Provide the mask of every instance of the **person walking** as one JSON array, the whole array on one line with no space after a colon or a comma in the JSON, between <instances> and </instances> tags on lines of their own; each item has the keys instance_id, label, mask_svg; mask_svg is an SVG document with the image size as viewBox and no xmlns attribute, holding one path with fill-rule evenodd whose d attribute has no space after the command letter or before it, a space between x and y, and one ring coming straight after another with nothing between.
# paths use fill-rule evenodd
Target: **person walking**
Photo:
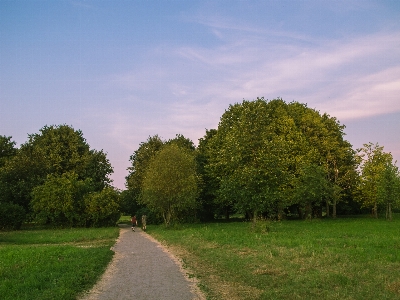
<instances>
[{"instance_id":1,"label":"person walking","mask_svg":"<svg viewBox=\"0 0 400 300\"><path fill-rule=\"evenodd\" d=\"M135 231L134 228L137 224L137 222L136 215L135 215L131 217L132 229L132 231Z\"/></svg>"},{"instance_id":2,"label":"person walking","mask_svg":"<svg viewBox=\"0 0 400 300\"><path fill-rule=\"evenodd\" d=\"M142 227L143 231L147 231L146 230L147 216L146 215L142 215L142 220L141 218L142 222Z\"/></svg>"}]
</instances>

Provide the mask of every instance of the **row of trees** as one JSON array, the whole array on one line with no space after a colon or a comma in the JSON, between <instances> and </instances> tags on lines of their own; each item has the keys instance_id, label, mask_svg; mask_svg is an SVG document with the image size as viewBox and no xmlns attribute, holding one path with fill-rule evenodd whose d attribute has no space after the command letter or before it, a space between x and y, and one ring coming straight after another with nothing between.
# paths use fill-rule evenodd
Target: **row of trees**
<instances>
[{"instance_id":1,"label":"row of trees","mask_svg":"<svg viewBox=\"0 0 400 300\"><path fill-rule=\"evenodd\" d=\"M164 142L158 135L150 137L130 156L129 174L126 178L126 190L121 192L112 187L109 176L113 171L104 151L91 150L81 131L66 125L44 127L36 134L28 135L28 141L17 148L10 137L0 135L0 227L18 228L24 220L34 220L40 223L67 226L101 226L115 223L122 212L148 215L150 222L163 222L167 225L177 221L209 220L218 217L239 213L255 220L260 217L279 219L290 217L308 218L326 216L336 217L338 213L360 213L363 208L371 210L376 218L380 210L386 212L386 217L391 220L392 210L398 207L400 200L400 175L391 155L377 144L366 144L355 152L349 142L344 139L344 126L335 118L317 111L297 102L286 103L282 99L268 100L259 98L254 101L245 101L231 105L221 117L217 129L206 130L205 136L199 140L198 148L190 139L180 135Z\"/></svg>"},{"instance_id":2,"label":"row of trees","mask_svg":"<svg viewBox=\"0 0 400 300\"><path fill-rule=\"evenodd\" d=\"M359 213L362 207L372 208L376 217L379 208L386 207L387 217L391 219L391 209L398 204L400 195L400 176L390 153L385 153L380 145L368 144L357 151L353 150L351 144L344 139L344 126L335 118L317 111L297 102L287 103L280 99L270 101L260 98L254 101L245 101L229 106L221 118L217 129L207 130L196 149L191 141L179 135L173 140L163 141L157 136L149 137L130 158L131 164L127 178L127 186L131 201L136 202L163 216L166 224L174 220L195 216L201 219L208 219L223 215L227 217L233 213L242 213L255 221L260 216L279 219L296 215L301 218L326 215L336 217L338 210Z\"/></svg>"},{"instance_id":3,"label":"row of trees","mask_svg":"<svg viewBox=\"0 0 400 300\"><path fill-rule=\"evenodd\" d=\"M24 220L35 220L41 223L65 226L99 226L109 224L114 224L119 217L119 194L111 185L110 175L113 171L111 165L104 152L91 149L83 136L82 132L66 125L58 126L45 126L36 134L28 135L28 141L17 148L10 137L0 136L0 227L18 228Z\"/></svg>"}]
</instances>

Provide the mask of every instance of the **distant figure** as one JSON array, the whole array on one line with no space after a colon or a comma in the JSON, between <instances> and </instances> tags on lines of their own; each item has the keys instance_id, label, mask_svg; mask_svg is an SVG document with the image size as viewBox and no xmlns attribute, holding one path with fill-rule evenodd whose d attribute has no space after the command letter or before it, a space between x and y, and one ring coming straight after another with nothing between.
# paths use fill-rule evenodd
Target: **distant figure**
<instances>
[{"instance_id":1,"label":"distant figure","mask_svg":"<svg viewBox=\"0 0 400 300\"><path fill-rule=\"evenodd\" d=\"M142 228L144 232L146 229L147 216L146 215L142 215Z\"/></svg>"},{"instance_id":2,"label":"distant figure","mask_svg":"<svg viewBox=\"0 0 400 300\"><path fill-rule=\"evenodd\" d=\"M135 231L134 228L137 224L137 222L136 215L135 215L131 217L132 229L132 231Z\"/></svg>"}]
</instances>

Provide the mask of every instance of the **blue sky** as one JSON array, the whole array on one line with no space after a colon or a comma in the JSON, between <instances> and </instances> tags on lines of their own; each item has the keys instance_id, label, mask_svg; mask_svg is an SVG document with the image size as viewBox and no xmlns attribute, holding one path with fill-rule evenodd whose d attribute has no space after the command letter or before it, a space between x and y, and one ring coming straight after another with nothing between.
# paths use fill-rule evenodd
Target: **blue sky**
<instances>
[{"instance_id":1,"label":"blue sky","mask_svg":"<svg viewBox=\"0 0 400 300\"><path fill-rule=\"evenodd\" d=\"M346 126L347 139L356 149L369 142L379 143L400 162L400 2L379 0L297 1L197 1L193 0L147 1L98 1L68 0L36 1L0 0L0 135L12 136L18 145L25 143L28 134L35 133L45 125L67 124L81 130L92 148L106 151L115 171L113 177L115 186L123 189L130 155L150 136L158 134L166 140L180 133L196 142L205 134L205 129L216 128L220 117L230 104L260 97L271 99L279 97L289 102L294 100L336 117Z\"/></svg>"}]
</instances>

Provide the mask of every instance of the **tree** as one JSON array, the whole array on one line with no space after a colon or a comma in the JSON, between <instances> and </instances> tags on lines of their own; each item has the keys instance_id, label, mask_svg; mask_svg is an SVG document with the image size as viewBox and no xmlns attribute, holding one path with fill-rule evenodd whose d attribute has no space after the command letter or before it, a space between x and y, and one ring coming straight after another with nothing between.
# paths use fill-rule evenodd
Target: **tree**
<instances>
[{"instance_id":1,"label":"tree","mask_svg":"<svg viewBox=\"0 0 400 300\"><path fill-rule=\"evenodd\" d=\"M74 173L79 181L87 181L90 186L90 192L101 191L104 187L109 186L111 182L109 176L113 171L104 151L91 150L81 131L66 125L60 125L58 126L45 126L40 129L39 133L29 135L27 142L23 144L17 152L11 159L7 160L5 164L0 170L0 201L16 203L24 207L26 211L30 211L31 207L30 202L32 198L32 192L35 187L42 186L50 178L61 177L65 174L69 174Z\"/></svg>"},{"instance_id":2,"label":"tree","mask_svg":"<svg viewBox=\"0 0 400 300\"><path fill-rule=\"evenodd\" d=\"M327 179L326 174L324 167L316 165L308 165L304 166L300 175L297 179L298 181L293 190L294 198L295 202L298 203L299 209L299 218L311 218L313 215L313 207L319 207L324 200L332 194L331 187Z\"/></svg>"},{"instance_id":3,"label":"tree","mask_svg":"<svg viewBox=\"0 0 400 300\"><path fill-rule=\"evenodd\" d=\"M244 101L240 104L231 105L221 118L217 131L209 143L209 163L207 167L209 174L218 181L219 189L216 194L218 200L226 204L233 203L237 210L244 213L250 210L254 221L260 213L267 213L270 217L281 218L284 208L291 204L288 191L297 168L296 163L302 160L305 140L297 129L293 120L288 113L287 106L283 100L279 99L268 102L262 98L252 101Z\"/></svg>"},{"instance_id":4,"label":"tree","mask_svg":"<svg viewBox=\"0 0 400 300\"><path fill-rule=\"evenodd\" d=\"M44 184L33 188L31 205L36 216L36 220L40 223L45 224L53 224L59 226L86 226L85 206L84 197L90 190L90 180L83 181L79 179L77 174L73 172L69 172L61 175L62 176L52 175L48 175L48 177Z\"/></svg>"},{"instance_id":5,"label":"tree","mask_svg":"<svg viewBox=\"0 0 400 300\"><path fill-rule=\"evenodd\" d=\"M25 211L23 207L19 205L11 203L0 203L0 229L12 230L16 230L20 229L22 225L25 220Z\"/></svg>"},{"instance_id":6,"label":"tree","mask_svg":"<svg viewBox=\"0 0 400 300\"><path fill-rule=\"evenodd\" d=\"M322 186L315 187L319 192L312 204L320 208L321 202L326 202L328 215L331 203L336 217L336 205L343 196L351 190L351 184L355 174L354 154L349 143L344 140L343 125L327 114L321 115L318 111L308 108L307 105L296 102L286 103L281 98L269 101L258 97L255 101L245 101L230 106L221 117L216 133L207 141L206 150L207 163L204 168L207 176L216 182L217 189L214 193L216 203L228 207L233 206L238 211L244 213L251 212L253 220L260 214L275 218L282 218L285 208L293 205L304 206L304 201L297 196L304 188L298 185L307 185L310 180ZM311 172L310 166L317 166L318 174L304 174L304 171Z\"/></svg>"},{"instance_id":7,"label":"tree","mask_svg":"<svg viewBox=\"0 0 400 300\"><path fill-rule=\"evenodd\" d=\"M6 161L16 155L17 151L17 149L15 147L15 142L10 140L13 137L9 136L9 137L4 136L0 136L0 168L4 166Z\"/></svg>"},{"instance_id":8,"label":"tree","mask_svg":"<svg viewBox=\"0 0 400 300\"><path fill-rule=\"evenodd\" d=\"M358 188L358 201L362 203L363 206L371 208L375 218L378 218L378 206L390 195L388 193L394 185L390 182L395 171L396 170L392 167L392 155L383 151L384 147L377 144L370 143L366 144L365 143L363 148L358 149L358 157L360 164L360 182Z\"/></svg>"},{"instance_id":9,"label":"tree","mask_svg":"<svg viewBox=\"0 0 400 300\"><path fill-rule=\"evenodd\" d=\"M385 207L386 213L386 220L392 220L392 208L398 206L400 199L400 176L398 167L392 163L387 162L384 167L383 171L380 175L377 184L377 196L378 202L383 203Z\"/></svg>"},{"instance_id":10,"label":"tree","mask_svg":"<svg viewBox=\"0 0 400 300\"><path fill-rule=\"evenodd\" d=\"M181 148L193 151L197 150L192 140L183 136L182 134L176 134L175 138L171 139L166 142L166 144L174 144Z\"/></svg>"},{"instance_id":11,"label":"tree","mask_svg":"<svg viewBox=\"0 0 400 300\"><path fill-rule=\"evenodd\" d=\"M120 196L117 190L111 187L107 187L99 192L90 193L85 195L84 200L85 206L85 210L86 226L91 226L95 227L104 226L111 226L116 224L120 217Z\"/></svg>"},{"instance_id":12,"label":"tree","mask_svg":"<svg viewBox=\"0 0 400 300\"><path fill-rule=\"evenodd\" d=\"M151 160L145 173L142 189L141 202L145 204L152 210L161 214L164 220L165 225L169 226L171 222L178 220L180 214L196 207L196 199L198 195L198 178L196 172L196 163L194 153L191 152L174 144L170 144L163 147Z\"/></svg>"},{"instance_id":13,"label":"tree","mask_svg":"<svg viewBox=\"0 0 400 300\"><path fill-rule=\"evenodd\" d=\"M336 218L336 206L342 199L351 195L356 183L357 174L356 169L355 153L350 143L344 139L344 132L345 126L341 124L336 118L332 117L325 113L322 115L317 111L307 107L307 105L296 102L292 102L288 104L289 112L295 123L297 128L301 131L308 145L304 148L305 154L302 165L304 166L311 165L320 166L324 168L326 178L331 186L330 191L321 201L325 203L327 216L330 216L330 205L333 210L332 215Z\"/></svg>"},{"instance_id":14,"label":"tree","mask_svg":"<svg viewBox=\"0 0 400 300\"><path fill-rule=\"evenodd\" d=\"M200 202L200 219L206 220L210 220L214 219L214 216L219 214L218 210L218 206L216 205L215 196L218 189L218 181L214 179L212 175L207 172L206 168L209 163L210 157L209 142L212 137L218 132L215 128L210 130L206 130L206 134L203 138L199 139L199 144L197 150L197 155L196 157L198 169L198 173L202 180L201 181L199 186L200 194L199 198ZM225 206L225 211L228 216L229 208Z\"/></svg>"},{"instance_id":15,"label":"tree","mask_svg":"<svg viewBox=\"0 0 400 300\"><path fill-rule=\"evenodd\" d=\"M126 179L126 185L132 196L137 199L141 193L144 176L147 169L151 160L156 154L163 147L164 143L158 135L152 136L154 137L149 137L146 142L142 142L139 146L138 150L134 151L134 152L130 157L131 166L128 169L129 173Z\"/></svg>"}]
</instances>

